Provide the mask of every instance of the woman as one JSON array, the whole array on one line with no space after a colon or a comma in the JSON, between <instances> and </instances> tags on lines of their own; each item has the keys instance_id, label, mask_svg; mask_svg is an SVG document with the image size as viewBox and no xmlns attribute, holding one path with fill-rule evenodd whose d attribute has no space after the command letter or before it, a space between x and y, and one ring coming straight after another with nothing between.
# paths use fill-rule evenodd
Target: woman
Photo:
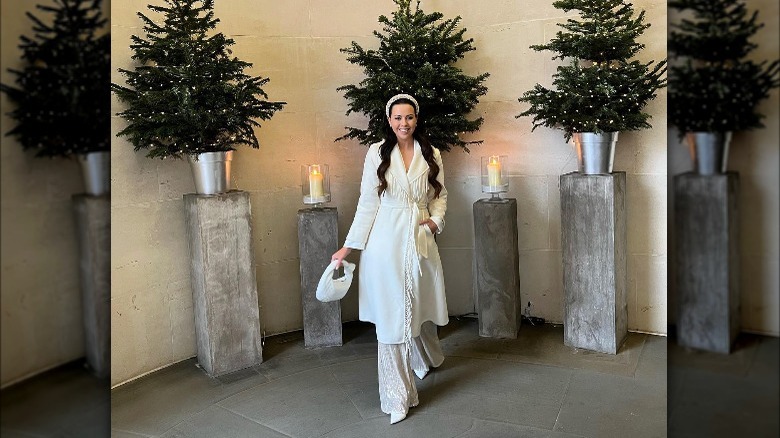
<instances>
[{"instance_id":1,"label":"woman","mask_svg":"<svg viewBox=\"0 0 780 438\"><path fill-rule=\"evenodd\" d=\"M386 106L387 123L385 140L370 146L365 160L357 211L343 248L333 254L332 260L338 260L337 266L354 249L362 250L359 273L359 318L375 324L378 342L378 374L381 411L390 414L391 425L405 419L409 408L419 403L412 371L422 380L431 367L439 367L444 359L438 339L436 325L445 326L448 321L442 266L434 235L443 231L447 197L440 152L430 144L418 129L419 103L407 93L391 97Z\"/></svg>"}]
</instances>

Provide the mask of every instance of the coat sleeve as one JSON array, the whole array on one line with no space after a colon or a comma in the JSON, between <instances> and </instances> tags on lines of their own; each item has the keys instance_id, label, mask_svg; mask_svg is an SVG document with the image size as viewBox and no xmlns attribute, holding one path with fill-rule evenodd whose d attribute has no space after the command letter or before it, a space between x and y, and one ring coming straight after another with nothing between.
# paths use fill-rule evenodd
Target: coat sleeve
<instances>
[{"instance_id":1,"label":"coat sleeve","mask_svg":"<svg viewBox=\"0 0 780 438\"><path fill-rule=\"evenodd\" d=\"M380 163L378 149L380 145L376 144L370 147L366 155L361 183L360 194L355 216L346 238L344 246L349 248L362 250L364 249L374 222L379 208L379 197L377 194L377 188L379 185L379 180L377 176L377 169Z\"/></svg>"},{"instance_id":2,"label":"coat sleeve","mask_svg":"<svg viewBox=\"0 0 780 438\"><path fill-rule=\"evenodd\" d=\"M442 189L439 195L439 197L431 199L428 204L431 219L437 224L437 234L440 234L443 230L445 225L445 221L444 219L447 207L447 190L444 184L444 169L440 152L437 148L434 148L434 159L439 167L439 172L436 179L442 185Z\"/></svg>"}]
</instances>

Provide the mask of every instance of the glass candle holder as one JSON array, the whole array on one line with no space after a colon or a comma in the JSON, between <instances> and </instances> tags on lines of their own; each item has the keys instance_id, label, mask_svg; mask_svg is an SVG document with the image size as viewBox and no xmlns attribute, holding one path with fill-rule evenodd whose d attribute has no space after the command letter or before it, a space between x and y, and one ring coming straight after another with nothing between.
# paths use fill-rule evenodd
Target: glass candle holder
<instances>
[{"instance_id":1,"label":"glass candle holder","mask_svg":"<svg viewBox=\"0 0 780 438\"><path fill-rule=\"evenodd\" d=\"M490 156L485 156L481 157L481 179L482 193L491 193L493 198L500 197L499 193L504 193L508 191L508 181L505 174L505 164L507 161L507 155L494 155Z\"/></svg>"},{"instance_id":2,"label":"glass candle holder","mask_svg":"<svg viewBox=\"0 0 780 438\"><path fill-rule=\"evenodd\" d=\"M330 202L331 198L329 179L329 166L326 164L310 164L301 166L301 184L303 199L303 203L309 205L318 205L323 203Z\"/></svg>"}]
</instances>

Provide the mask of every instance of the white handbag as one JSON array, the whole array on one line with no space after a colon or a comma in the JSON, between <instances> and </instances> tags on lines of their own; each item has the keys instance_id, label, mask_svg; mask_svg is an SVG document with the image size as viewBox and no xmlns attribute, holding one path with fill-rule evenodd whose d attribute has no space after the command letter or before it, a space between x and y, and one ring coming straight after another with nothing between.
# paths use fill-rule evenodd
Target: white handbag
<instances>
[{"instance_id":1,"label":"white handbag","mask_svg":"<svg viewBox=\"0 0 780 438\"><path fill-rule=\"evenodd\" d=\"M337 261L332 261L325 270L321 277L316 290L316 298L323 302L329 302L342 299L348 291L352 281L355 264L342 260L342 265L344 269L344 276L334 279L333 277Z\"/></svg>"}]
</instances>

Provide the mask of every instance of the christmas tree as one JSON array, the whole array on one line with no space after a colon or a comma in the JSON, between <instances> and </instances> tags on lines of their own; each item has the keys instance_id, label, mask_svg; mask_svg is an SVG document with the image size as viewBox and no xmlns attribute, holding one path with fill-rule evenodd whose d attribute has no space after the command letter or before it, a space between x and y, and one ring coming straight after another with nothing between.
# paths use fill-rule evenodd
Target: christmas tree
<instances>
[{"instance_id":1,"label":"christmas tree","mask_svg":"<svg viewBox=\"0 0 780 438\"><path fill-rule=\"evenodd\" d=\"M671 26L674 30L670 34L668 49L679 62L670 68L669 121L678 128L681 138L687 132L727 132L762 127L762 115L756 112L757 103L768 97L770 89L779 86L780 61L758 63L744 59L757 46L749 40L764 25L757 23L757 11L749 15L744 3L734 0L679 0L670 2L669 6L691 16Z\"/></svg>"},{"instance_id":2,"label":"christmas tree","mask_svg":"<svg viewBox=\"0 0 780 438\"><path fill-rule=\"evenodd\" d=\"M378 49L365 49L353 41L351 47L341 50L348 55L348 61L364 68L366 78L357 85L346 85L338 88L349 101L348 115L353 112L367 115L369 120L367 129L347 127L348 132L337 140L359 139L361 144L367 145L384 139L384 127L386 123L385 104L394 94L405 93L413 95L421 106L421 122L432 144L441 149L449 151L452 146L458 146L469 152L468 145L482 143L476 140L464 141L459 135L477 131L483 122L483 118L468 120L467 115L478 104L478 97L486 93L487 89L482 83L488 76L487 72L474 77L465 74L453 64L468 52L474 50L472 39L462 39L466 29L457 30L461 17L443 20L443 14L436 12L427 14L420 9L420 1L412 11L411 0L393 0L399 8L392 15L392 19L382 15L377 19L383 26L383 32L373 31L379 42Z\"/></svg>"},{"instance_id":3,"label":"christmas tree","mask_svg":"<svg viewBox=\"0 0 780 438\"><path fill-rule=\"evenodd\" d=\"M635 18L632 5L621 0L560 0L553 3L556 9L580 11L581 20L570 19L559 25L566 31L558 31L555 38L547 44L530 46L535 51L549 50L559 53L551 59L569 59L569 63L558 67L553 82L555 89L549 89L539 84L523 94L519 101L531 104L530 108L516 117L533 116L533 130L540 126L563 129L567 142L577 132L614 132L636 130L652 127L648 122L650 115L641 111L648 102L654 98L656 90L666 85L662 77L666 70L666 61L642 63L631 59L645 47L635 40L651 25L644 23L644 10Z\"/></svg>"},{"instance_id":4,"label":"christmas tree","mask_svg":"<svg viewBox=\"0 0 780 438\"><path fill-rule=\"evenodd\" d=\"M261 89L270 79L259 77L250 77L243 71L253 65L231 56L230 46L235 42L221 33L209 35L219 21L213 14L213 0L165 0L165 6L147 6L151 11L162 14L162 21L158 22L142 13L138 13L144 24L145 37L132 35L133 57L140 65L133 70L119 69L126 78L127 86L112 84L112 89L128 108L118 114L127 121L127 126L117 134L128 138L136 150L147 149L147 157L169 157L182 158L184 155L233 150L236 145L243 144L260 148L254 129L261 126L255 119L269 120L286 102L267 102L268 95Z\"/></svg>"},{"instance_id":5,"label":"christmas tree","mask_svg":"<svg viewBox=\"0 0 780 438\"><path fill-rule=\"evenodd\" d=\"M17 107L8 113L18 124L6 134L17 137L24 149L34 149L36 156L63 157L97 151L107 151L110 147L110 95L109 82L110 60L110 38L107 32L100 33L108 21L101 15L100 0L54 0L53 5L37 5L37 9L53 16L53 21L41 19L28 11L27 16L33 23L34 37L21 36L22 59L25 64L21 70L9 69L16 77L14 86L0 83L0 88Z\"/></svg>"}]
</instances>

